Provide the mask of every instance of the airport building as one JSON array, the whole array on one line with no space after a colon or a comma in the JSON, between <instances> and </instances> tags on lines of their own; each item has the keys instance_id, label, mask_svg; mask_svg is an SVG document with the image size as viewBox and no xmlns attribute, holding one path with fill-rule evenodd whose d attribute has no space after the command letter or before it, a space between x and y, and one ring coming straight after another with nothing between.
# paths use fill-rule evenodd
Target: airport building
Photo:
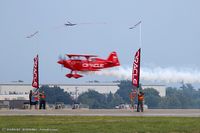
<instances>
[{"instance_id":1,"label":"airport building","mask_svg":"<svg viewBox=\"0 0 200 133\"><path fill-rule=\"evenodd\" d=\"M51 87L56 86L57 86L63 89L67 92L74 97L80 95L80 94L89 90L94 90L100 93L106 94L107 93L114 93L119 89L118 84L119 83L86 83L84 84L41 84L43 85L47 85ZM33 88L31 84L24 84L20 83L18 84L0 84L0 100L28 100L29 98L29 93ZM165 85L143 85L143 89L149 88L153 88L157 90L158 91L160 96L163 97L166 95L166 89Z\"/></svg>"}]
</instances>

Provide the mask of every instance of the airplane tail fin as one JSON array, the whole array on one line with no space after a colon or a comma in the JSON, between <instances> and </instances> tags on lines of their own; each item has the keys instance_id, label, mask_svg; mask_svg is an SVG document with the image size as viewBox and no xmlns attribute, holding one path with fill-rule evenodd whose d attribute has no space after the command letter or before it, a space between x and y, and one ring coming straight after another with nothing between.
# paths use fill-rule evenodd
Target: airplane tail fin
<instances>
[{"instance_id":1,"label":"airplane tail fin","mask_svg":"<svg viewBox=\"0 0 200 133\"><path fill-rule=\"evenodd\" d=\"M112 52L111 54L110 52L109 58L108 56L107 61L111 62L110 63L114 64L114 66L120 66L120 61L119 63L118 57L116 52Z\"/></svg>"}]
</instances>

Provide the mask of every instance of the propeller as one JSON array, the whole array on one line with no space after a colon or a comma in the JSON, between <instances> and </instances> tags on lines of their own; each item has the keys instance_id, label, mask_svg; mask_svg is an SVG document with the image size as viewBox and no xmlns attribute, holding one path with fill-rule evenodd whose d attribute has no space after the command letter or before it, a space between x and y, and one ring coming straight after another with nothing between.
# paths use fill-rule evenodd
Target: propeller
<instances>
[{"instance_id":1,"label":"propeller","mask_svg":"<svg viewBox=\"0 0 200 133\"><path fill-rule=\"evenodd\" d=\"M62 71L64 66L63 61L67 60L66 59L66 57L61 55L59 55L58 60L57 64L58 62L61 66L61 69Z\"/></svg>"},{"instance_id":2,"label":"propeller","mask_svg":"<svg viewBox=\"0 0 200 133\"><path fill-rule=\"evenodd\" d=\"M66 60L66 56L59 55L58 59L61 60Z\"/></svg>"}]
</instances>

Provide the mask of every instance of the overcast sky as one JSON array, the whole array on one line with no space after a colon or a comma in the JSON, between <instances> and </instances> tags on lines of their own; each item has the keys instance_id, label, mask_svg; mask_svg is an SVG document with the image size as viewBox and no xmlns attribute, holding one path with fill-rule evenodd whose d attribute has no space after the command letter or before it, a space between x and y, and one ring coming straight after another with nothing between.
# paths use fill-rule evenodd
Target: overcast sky
<instances>
[{"instance_id":1,"label":"overcast sky","mask_svg":"<svg viewBox=\"0 0 200 133\"><path fill-rule=\"evenodd\" d=\"M141 20L142 22L142 67L156 66L164 68L172 67L176 69L183 68L188 68L200 70L200 63L199 59L200 55L200 25L199 9L200 0L151 0L147 1L143 0L97 0L59 0L55 1L51 0L36 0L32 1L22 0L17 1L9 0L0 0L0 59L1 63L0 72L0 82L8 82L21 79L28 83L32 82L33 57L38 53L40 60L40 82L45 83L62 83L83 82L94 79L102 81L124 79L100 75L87 75L82 78L77 80L73 79L69 79L64 76L70 71L66 69L61 70L60 66L57 62L59 55L63 55L68 53L83 54L94 54L98 56L106 59L110 52L115 51L117 52L122 66L126 68L132 67L133 56L139 47L139 27L132 30L128 29ZM72 27L63 26L68 21L79 24ZM33 37L28 39L25 37L37 31L40 32Z\"/></svg>"}]
</instances>

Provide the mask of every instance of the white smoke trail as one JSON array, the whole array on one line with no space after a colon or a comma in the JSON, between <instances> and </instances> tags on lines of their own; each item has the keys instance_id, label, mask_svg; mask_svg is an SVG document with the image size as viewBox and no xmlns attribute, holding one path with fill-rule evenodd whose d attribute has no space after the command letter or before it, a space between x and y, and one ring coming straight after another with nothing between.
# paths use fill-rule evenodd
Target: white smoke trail
<instances>
[{"instance_id":1,"label":"white smoke trail","mask_svg":"<svg viewBox=\"0 0 200 133\"><path fill-rule=\"evenodd\" d=\"M155 82L175 83L179 82L192 83L200 83L200 71L199 69L191 68L181 68L179 69L171 67L161 68L163 67L158 67L150 68L145 67L141 68L141 77L140 75L141 80ZM96 73L96 74L101 75L112 76L116 77L120 79L126 79L131 80L132 76L132 68L129 68L119 67L117 68L104 70L97 72Z\"/></svg>"}]
</instances>

